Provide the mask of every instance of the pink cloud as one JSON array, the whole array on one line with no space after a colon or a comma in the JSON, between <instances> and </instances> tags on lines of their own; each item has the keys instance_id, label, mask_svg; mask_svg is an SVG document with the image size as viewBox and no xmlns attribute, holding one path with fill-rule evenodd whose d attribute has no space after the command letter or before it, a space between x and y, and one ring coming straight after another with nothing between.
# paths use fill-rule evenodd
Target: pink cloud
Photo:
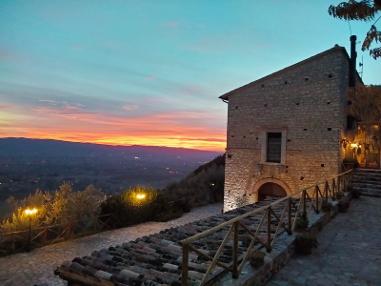
<instances>
[{"instance_id":1,"label":"pink cloud","mask_svg":"<svg viewBox=\"0 0 381 286\"><path fill-rule=\"evenodd\" d=\"M225 146L225 128L211 128L205 122L217 120L212 115L206 112L190 111L179 111L167 113L160 113L144 116L125 117L118 115L89 112L77 106L67 105L61 107L51 106L40 106L32 108L26 117L14 121L8 126L3 126L0 130L0 136L21 136L37 138L48 138L86 142L92 142L112 144L123 144L128 145L132 144L177 146L213 150L222 150Z\"/></svg>"}]
</instances>

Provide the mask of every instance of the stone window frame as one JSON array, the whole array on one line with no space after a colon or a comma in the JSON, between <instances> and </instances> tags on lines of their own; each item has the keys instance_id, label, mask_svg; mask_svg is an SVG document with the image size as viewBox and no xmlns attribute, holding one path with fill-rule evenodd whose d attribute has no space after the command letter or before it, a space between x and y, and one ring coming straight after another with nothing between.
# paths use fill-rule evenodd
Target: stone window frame
<instances>
[{"instance_id":1,"label":"stone window frame","mask_svg":"<svg viewBox=\"0 0 381 286\"><path fill-rule=\"evenodd\" d=\"M261 158L260 162L261 164L270 165L285 165L286 163L286 154L287 134L287 129L283 128L267 128L262 130L261 131L261 143L262 141L261 148ZM267 134L270 133L281 133L282 138L281 139L281 159L280 163L276 162L267 162Z\"/></svg>"}]
</instances>

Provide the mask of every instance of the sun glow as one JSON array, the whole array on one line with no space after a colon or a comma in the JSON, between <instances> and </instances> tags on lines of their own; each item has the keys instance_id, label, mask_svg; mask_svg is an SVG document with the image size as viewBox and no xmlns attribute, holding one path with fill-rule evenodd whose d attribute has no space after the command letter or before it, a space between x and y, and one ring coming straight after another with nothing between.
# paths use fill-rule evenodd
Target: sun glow
<instances>
[{"instance_id":1,"label":"sun glow","mask_svg":"<svg viewBox=\"0 0 381 286\"><path fill-rule=\"evenodd\" d=\"M73 113L61 109L41 108L34 110L34 115L15 118L6 116L0 118L0 122L5 121L0 128L0 137L24 137L38 139L51 139L87 143L93 143L111 145L122 145L126 146L133 145L160 146L187 148L223 152L226 146L225 133L225 127L215 128L205 124L212 120L206 117L204 122L191 122L196 115L191 113L158 114L133 118L126 118L114 116L97 115L93 114ZM19 110L15 110L15 113L23 113Z\"/></svg>"}]
</instances>

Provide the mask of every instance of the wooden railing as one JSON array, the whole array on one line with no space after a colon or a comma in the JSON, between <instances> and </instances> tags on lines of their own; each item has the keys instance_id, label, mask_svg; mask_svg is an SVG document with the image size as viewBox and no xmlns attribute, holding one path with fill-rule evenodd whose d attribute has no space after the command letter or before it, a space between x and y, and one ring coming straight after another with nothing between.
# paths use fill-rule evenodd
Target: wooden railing
<instances>
[{"instance_id":1,"label":"wooden railing","mask_svg":"<svg viewBox=\"0 0 381 286\"><path fill-rule=\"evenodd\" d=\"M78 227L77 223L81 221L77 219L66 219L70 222L53 224L34 227L31 226L27 229L4 232L0 231L0 256L22 251L28 250L50 244L76 237L85 235L95 233L108 228L109 219L111 218L111 214L103 214L105 215L98 216L91 226L85 229L77 230Z\"/></svg>"},{"instance_id":2,"label":"wooden railing","mask_svg":"<svg viewBox=\"0 0 381 286\"><path fill-rule=\"evenodd\" d=\"M197 258L209 263L201 280L191 281L193 286L198 281L200 285L205 285L222 272L227 271L232 273L233 278L238 278L250 254L254 250L265 248L267 252L271 252L273 246L280 234L286 232L290 235L294 231L298 218L305 217L314 212L318 213L322 210L322 205L330 200L336 200L339 194L346 191L351 179L352 169L342 173L328 179L296 192L286 197L277 200L265 206L261 207L240 215L181 241L183 255L181 269L182 281L182 285L188 285L190 273L190 255L194 252ZM217 249L211 250L208 245L218 238L223 238ZM224 261L220 259L223 255Z\"/></svg>"}]
</instances>

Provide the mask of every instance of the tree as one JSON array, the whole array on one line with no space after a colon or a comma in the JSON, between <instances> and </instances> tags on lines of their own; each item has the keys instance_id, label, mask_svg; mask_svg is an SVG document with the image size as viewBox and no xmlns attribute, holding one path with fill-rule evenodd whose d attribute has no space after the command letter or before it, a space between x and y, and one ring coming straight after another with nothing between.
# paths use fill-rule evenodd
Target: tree
<instances>
[{"instance_id":1,"label":"tree","mask_svg":"<svg viewBox=\"0 0 381 286\"><path fill-rule=\"evenodd\" d=\"M369 30L363 42L362 47L362 51L368 50L371 56L376 59L381 57L381 47L377 47L371 48L372 43L381 43L381 31L378 31L376 27L377 22L381 19L381 15L378 14L381 12L381 0L372 0L374 1L366 0L358 1L352 0L348 0L350 1L342 2L336 6L331 4L328 10L329 15L344 20L348 20L367 21L374 21Z\"/></svg>"}]
</instances>

